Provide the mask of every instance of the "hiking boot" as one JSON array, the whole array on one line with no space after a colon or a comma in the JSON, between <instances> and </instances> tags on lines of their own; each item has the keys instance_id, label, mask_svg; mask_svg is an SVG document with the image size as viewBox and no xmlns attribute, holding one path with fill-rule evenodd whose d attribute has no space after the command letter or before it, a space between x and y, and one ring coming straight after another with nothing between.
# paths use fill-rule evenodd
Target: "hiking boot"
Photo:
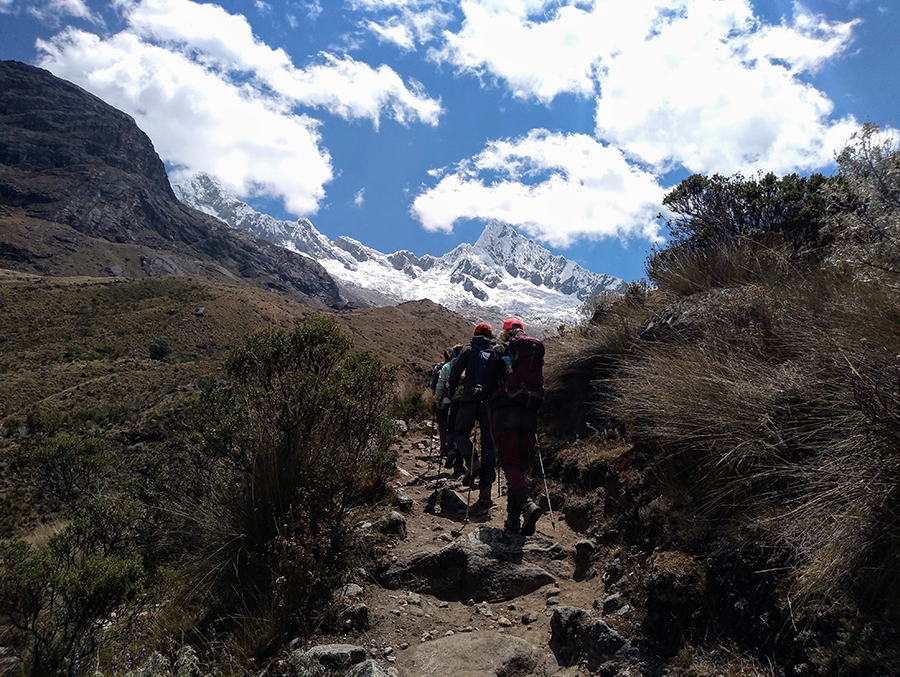
<instances>
[{"instance_id":1,"label":"hiking boot","mask_svg":"<svg viewBox=\"0 0 900 677\"><path fill-rule=\"evenodd\" d=\"M543 512L539 506L530 499L528 499L523 507L522 513L523 517L523 523L521 529L521 534L525 536L530 536L535 533L536 523L543 514Z\"/></svg>"},{"instance_id":2,"label":"hiking boot","mask_svg":"<svg viewBox=\"0 0 900 677\"><path fill-rule=\"evenodd\" d=\"M481 466L480 462L476 460L473 466L467 471L462 483L464 486L468 486L473 483L480 472Z\"/></svg>"},{"instance_id":3,"label":"hiking boot","mask_svg":"<svg viewBox=\"0 0 900 677\"><path fill-rule=\"evenodd\" d=\"M520 532L521 526L521 521L519 516L517 515L508 514L508 515L504 523L504 530L507 531L516 533Z\"/></svg>"},{"instance_id":4,"label":"hiking boot","mask_svg":"<svg viewBox=\"0 0 900 677\"><path fill-rule=\"evenodd\" d=\"M454 468L456 464L457 455L455 452L451 452L446 455L444 463L444 467L448 469Z\"/></svg>"},{"instance_id":5,"label":"hiking boot","mask_svg":"<svg viewBox=\"0 0 900 677\"><path fill-rule=\"evenodd\" d=\"M475 504L472 507L477 510L486 510L493 506L492 493L492 485L488 484L479 486L479 497Z\"/></svg>"}]
</instances>

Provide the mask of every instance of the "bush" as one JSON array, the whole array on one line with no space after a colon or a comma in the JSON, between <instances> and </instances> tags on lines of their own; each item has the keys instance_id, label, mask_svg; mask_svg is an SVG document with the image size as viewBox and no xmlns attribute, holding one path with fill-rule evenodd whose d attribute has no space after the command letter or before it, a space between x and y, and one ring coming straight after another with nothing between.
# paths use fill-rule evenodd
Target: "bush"
<instances>
[{"instance_id":1,"label":"bush","mask_svg":"<svg viewBox=\"0 0 900 677\"><path fill-rule=\"evenodd\" d=\"M394 428L388 410L394 386L394 372L370 354L349 354L350 342L333 320L314 316L289 334L279 329L261 330L228 356L223 366L230 381L208 387L193 410L198 443L189 452L194 475L191 486L197 490L180 498L184 523L170 535L176 550L191 554L194 582L223 614L272 617L277 638L307 627L346 574L351 558L350 516L354 508L382 496L397 461L389 450Z\"/></svg>"},{"instance_id":2,"label":"bush","mask_svg":"<svg viewBox=\"0 0 900 677\"><path fill-rule=\"evenodd\" d=\"M172 349L165 337L159 336L148 345L150 358L154 360L161 361L172 352Z\"/></svg>"},{"instance_id":3,"label":"bush","mask_svg":"<svg viewBox=\"0 0 900 677\"><path fill-rule=\"evenodd\" d=\"M430 418L432 413L432 405L431 398L427 397L424 392L413 392L394 405L393 411L395 418L410 423L416 422Z\"/></svg>"}]
</instances>

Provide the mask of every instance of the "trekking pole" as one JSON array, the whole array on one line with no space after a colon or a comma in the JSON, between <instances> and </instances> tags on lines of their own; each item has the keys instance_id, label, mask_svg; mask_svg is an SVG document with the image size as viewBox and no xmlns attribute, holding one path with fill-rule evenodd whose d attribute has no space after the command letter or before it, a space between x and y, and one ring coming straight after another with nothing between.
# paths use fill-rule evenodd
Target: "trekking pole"
<instances>
[{"instance_id":1,"label":"trekking pole","mask_svg":"<svg viewBox=\"0 0 900 677\"><path fill-rule=\"evenodd\" d=\"M548 505L549 512L553 529L555 532L555 521L550 498L542 457L539 440L536 432L535 435L536 446L538 454L543 482Z\"/></svg>"},{"instance_id":2,"label":"trekking pole","mask_svg":"<svg viewBox=\"0 0 900 677\"><path fill-rule=\"evenodd\" d=\"M498 481L498 499L502 497L502 488L503 476L501 462L500 450L496 440L493 427L492 414L488 405L487 415L489 434L493 446L496 459L496 473Z\"/></svg>"},{"instance_id":3,"label":"trekking pole","mask_svg":"<svg viewBox=\"0 0 900 677\"><path fill-rule=\"evenodd\" d=\"M435 491L439 488L438 487L440 476L440 470L443 463L443 445L440 445L438 458L438 462L436 470ZM437 404L433 404L432 411L432 428L429 453L429 457L431 454L431 446L433 446Z\"/></svg>"},{"instance_id":4,"label":"trekking pole","mask_svg":"<svg viewBox=\"0 0 900 677\"><path fill-rule=\"evenodd\" d=\"M473 473L476 444L478 437L478 423L477 418L473 429L475 433L475 439L472 444L472 450L469 468L469 477L466 514L464 523L468 523L469 519L469 514L471 494L474 477L474 471Z\"/></svg>"}]
</instances>

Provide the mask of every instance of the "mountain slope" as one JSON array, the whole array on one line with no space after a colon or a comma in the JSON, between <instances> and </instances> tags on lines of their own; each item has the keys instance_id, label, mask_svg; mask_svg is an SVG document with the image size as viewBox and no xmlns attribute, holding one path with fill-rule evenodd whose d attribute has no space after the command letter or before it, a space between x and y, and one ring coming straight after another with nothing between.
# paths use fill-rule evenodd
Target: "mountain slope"
<instances>
[{"instance_id":1,"label":"mountain slope","mask_svg":"<svg viewBox=\"0 0 900 677\"><path fill-rule=\"evenodd\" d=\"M194 208L221 219L236 229L244 230L273 243L316 259L341 283L344 296L376 305L414 299L426 298L471 316L518 314L533 323L549 325L577 320L577 308L591 295L622 290L625 284L621 279L588 271L562 256L557 256L500 222L491 221L475 244L464 243L441 257L426 255L419 257L406 249L387 255L342 235L332 242L318 231L309 220L281 221L257 212L230 194L212 177L201 174L173 187L178 198Z\"/></svg>"},{"instance_id":2,"label":"mountain slope","mask_svg":"<svg viewBox=\"0 0 900 677\"><path fill-rule=\"evenodd\" d=\"M146 135L136 125L132 118L92 95L42 69L10 61L0 63L0 225L4 236L0 242L0 266L37 274L100 275L139 277L170 275L196 275L213 281L262 287L302 299L331 305L340 301L336 285L324 269L316 263L240 231L224 227L220 221L191 210L174 198L163 164Z\"/></svg>"}]
</instances>

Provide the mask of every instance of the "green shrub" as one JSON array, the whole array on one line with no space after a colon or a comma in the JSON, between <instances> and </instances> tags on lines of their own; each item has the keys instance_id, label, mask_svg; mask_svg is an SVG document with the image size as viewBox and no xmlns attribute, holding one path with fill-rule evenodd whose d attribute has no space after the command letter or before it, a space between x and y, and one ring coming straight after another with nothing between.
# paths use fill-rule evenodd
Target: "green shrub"
<instances>
[{"instance_id":1,"label":"green shrub","mask_svg":"<svg viewBox=\"0 0 900 677\"><path fill-rule=\"evenodd\" d=\"M153 340L148 346L150 359L161 361L172 352L172 349L165 337L160 336Z\"/></svg>"},{"instance_id":2,"label":"green shrub","mask_svg":"<svg viewBox=\"0 0 900 677\"><path fill-rule=\"evenodd\" d=\"M133 538L137 506L123 499L92 499L81 502L73 511L71 524L51 539L49 545L37 549L21 539L0 541L0 624L9 630L8 644L23 658L26 673L35 677L54 674L77 674L77 664L96 650L101 641L106 641L123 632L144 608L149 580L141 552Z\"/></svg>"},{"instance_id":3,"label":"green shrub","mask_svg":"<svg viewBox=\"0 0 900 677\"><path fill-rule=\"evenodd\" d=\"M424 392L418 391L410 394L395 404L393 408L394 418L411 423L417 422L423 420L430 419L432 411L432 401Z\"/></svg>"},{"instance_id":4,"label":"green shrub","mask_svg":"<svg viewBox=\"0 0 900 677\"><path fill-rule=\"evenodd\" d=\"M388 412L395 374L371 354L350 354L350 342L332 319L314 316L291 333L275 328L256 333L225 359L224 367L229 381L206 389L193 411L198 443L189 451L193 492L183 492L179 504L184 520L169 536L175 550L190 554L194 583L222 614L272 617L276 637L308 626L346 574L351 552L350 516L354 508L382 495L397 460L389 450L394 428Z\"/></svg>"}]
</instances>

